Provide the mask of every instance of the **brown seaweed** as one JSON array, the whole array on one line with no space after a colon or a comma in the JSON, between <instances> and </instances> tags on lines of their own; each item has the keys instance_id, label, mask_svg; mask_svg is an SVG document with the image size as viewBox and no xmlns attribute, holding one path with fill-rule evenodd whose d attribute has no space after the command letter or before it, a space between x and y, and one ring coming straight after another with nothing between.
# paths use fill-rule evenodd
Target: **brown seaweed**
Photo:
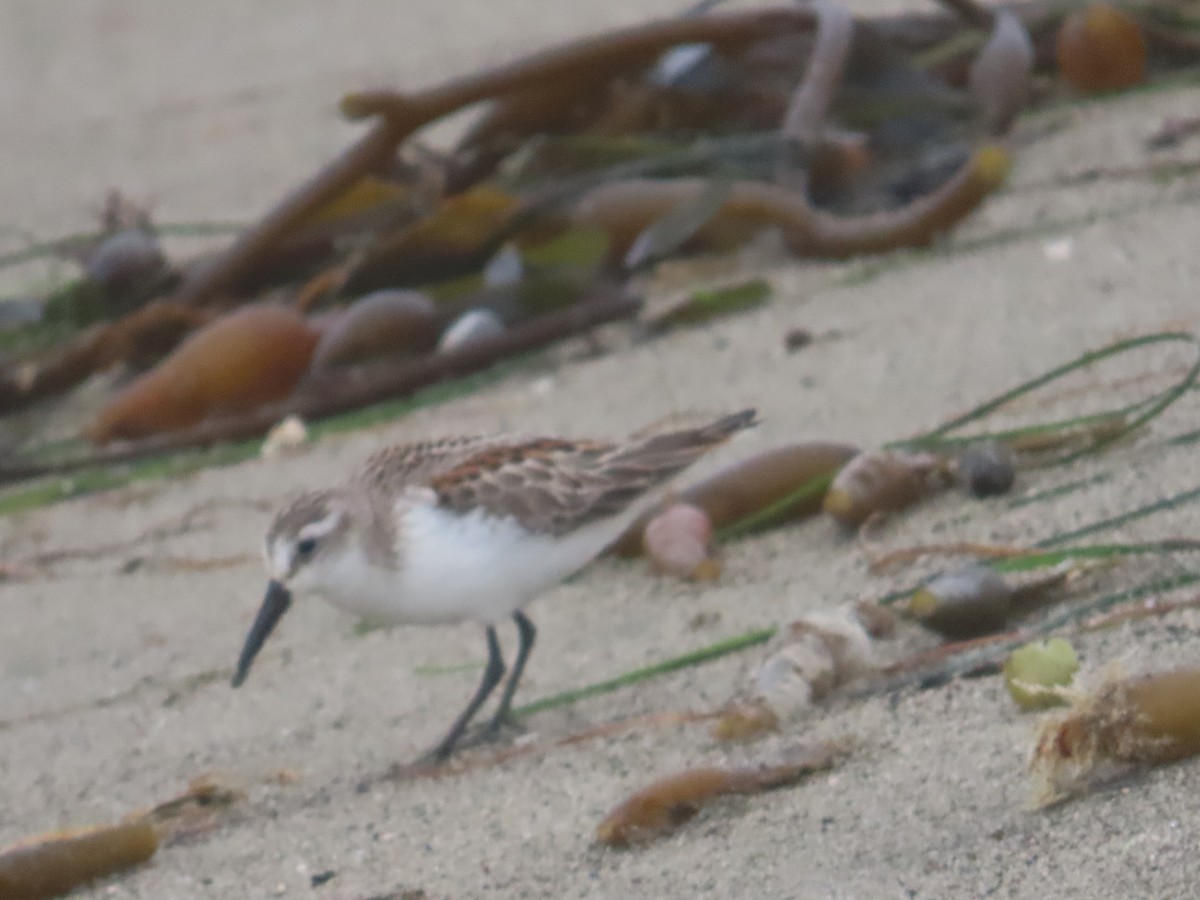
<instances>
[{"instance_id":1,"label":"brown seaweed","mask_svg":"<svg viewBox=\"0 0 1200 900\"><path fill-rule=\"evenodd\" d=\"M1040 802L1052 802L1079 791L1112 773L1113 767L1150 766L1174 762L1200 753L1200 668L1184 668L1132 677L1108 676L1093 691L1075 691L1071 696L1073 707L1067 713L1051 715L1041 725L1032 764L1041 784Z\"/></svg>"},{"instance_id":2,"label":"brown seaweed","mask_svg":"<svg viewBox=\"0 0 1200 900\"><path fill-rule=\"evenodd\" d=\"M720 796L756 793L794 784L808 775L832 767L843 751L831 745L819 745L813 748L805 748L782 763L740 768L704 767L687 770L658 780L631 795L608 814L597 828L596 837L599 843L613 847L624 847L648 841L671 832L695 816L706 803Z\"/></svg>"},{"instance_id":3,"label":"brown seaweed","mask_svg":"<svg viewBox=\"0 0 1200 900\"><path fill-rule=\"evenodd\" d=\"M753 455L730 466L680 492L676 499L700 508L706 513L717 531L770 511L772 516L760 523L765 527L816 513L821 507L822 490L799 496L795 501L778 508L780 503L809 485L828 477L859 451L845 444L813 442L789 445ZM635 556L642 551L642 534L654 511L650 511L634 522L614 544L610 552L620 556Z\"/></svg>"},{"instance_id":4,"label":"brown seaweed","mask_svg":"<svg viewBox=\"0 0 1200 900\"><path fill-rule=\"evenodd\" d=\"M98 878L133 867L151 858L158 848L158 834L149 820L141 820L74 831L56 832L36 837L0 852L0 898L7 900L41 900L58 896Z\"/></svg>"}]
</instances>

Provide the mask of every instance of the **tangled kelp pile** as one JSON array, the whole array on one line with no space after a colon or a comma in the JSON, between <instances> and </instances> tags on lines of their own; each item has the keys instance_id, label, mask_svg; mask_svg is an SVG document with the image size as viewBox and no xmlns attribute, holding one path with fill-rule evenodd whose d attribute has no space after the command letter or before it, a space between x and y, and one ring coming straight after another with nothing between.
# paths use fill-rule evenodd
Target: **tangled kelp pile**
<instances>
[{"instance_id":1,"label":"tangled kelp pile","mask_svg":"<svg viewBox=\"0 0 1200 900\"><path fill-rule=\"evenodd\" d=\"M638 274L679 253L725 253L770 230L796 257L840 257L925 244L959 222L1002 182L1012 159L1002 140L1023 107L1069 90L1041 76L1057 69L1073 91L1111 90L1192 59L1196 37L1170 3L1140 7L1134 16L1099 4L1073 15L1034 3L998 13L958 0L951 14L855 19L834 2L723 13L697 8L681 16L583 40L418 92L362 91L342 98L347 117L374 120L367 134L218 254L182 262L166 259L148 217L122 201L109 204L102 235L57 246L84 263L84 277L45 299L42 324L26 327L10 343L26 345L0 362L0 413L59 396L95 373L118 367L132 381L80 432L107 449L74 455L75 466L262 435L289 413L308 420L394 398L640 311ZM421 140L422 127L481 102L484 110L450 149L435 150ZM698 297L701 317L759 301L763 292L735 290ZM10 480L54 468L36 446L3 473Z\"/></svg>"}]
</instances>

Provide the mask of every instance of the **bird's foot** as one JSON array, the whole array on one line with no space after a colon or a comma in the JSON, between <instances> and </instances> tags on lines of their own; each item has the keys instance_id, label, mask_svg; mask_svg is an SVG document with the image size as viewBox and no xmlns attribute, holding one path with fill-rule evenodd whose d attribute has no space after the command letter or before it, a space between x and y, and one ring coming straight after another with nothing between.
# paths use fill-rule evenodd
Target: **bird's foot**
<instances>
[{"instance_id":1,"label":"bird's foot","mask_svg":"<svg viewBox=\"0 0 1200 900\"><path fill-rule=\"evenodd\" d=\"M449 747L440 744L421 754L408 763L398 764L398 768L408 774L417 774L439 768L446 764L457 746L465 746L464 742L460 741L457 745Z\"/></svg>"},{"instance_id":2,"label":"bird's foot","mask_svg":"<svg viewBox=\"0 0 1200 900\"><path fill-rule=\"evenodd\" d=\"M511 742L526 731L525 727L514 718L510 716L493 718L479 728L474 729L457 744L459 748L477 747L494 744Z\"/></svg>"},{"instance_id":3,"label":"bird's foot","mask_svg":"<svg viewBox=\"0 0 1200 900\"><path fill-rule=\"evenodd\" d=\"M474 729L453 741L445 740L402 767L405 771L410 773L442 767L459 750L514 740L526 731L526 727L510 715L495 717L482 726Z\"/></svg>"},{"instance_id":4,"label":"bird's foot","mask_svg":"<svg viewBox=\"0 0 1200 900\"><path fill-rule=\"evenodd\" d=\"M527 729L520 721L509 713L494 716L486 725L481 728L477 739L478 743L492 743L504 740L513 740L526 733Z\"/></svg>"}]
</instances>

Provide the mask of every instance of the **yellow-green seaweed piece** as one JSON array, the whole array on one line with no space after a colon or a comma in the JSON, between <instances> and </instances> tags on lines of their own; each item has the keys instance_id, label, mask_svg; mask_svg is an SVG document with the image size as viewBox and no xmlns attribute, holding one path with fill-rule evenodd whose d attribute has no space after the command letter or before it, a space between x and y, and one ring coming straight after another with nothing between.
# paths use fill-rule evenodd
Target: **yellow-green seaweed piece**
<instances>
[{"instance_id":1,"label":"yellow-green seaweed piece","mask_svg":"<svg viewBox=\"0 0 1200 900\"><path fill-rule=\"evenodd\" d=\"M1068 702L1059 688L1069 685L1079 668L1079 661L1071 644L1063 638L1052 638L1045 641L1035 641L1019 647L1010 654L1003 667L1005 684L1015 703L1024 711L1042 710Z\"/></svg>"}]
</instances>

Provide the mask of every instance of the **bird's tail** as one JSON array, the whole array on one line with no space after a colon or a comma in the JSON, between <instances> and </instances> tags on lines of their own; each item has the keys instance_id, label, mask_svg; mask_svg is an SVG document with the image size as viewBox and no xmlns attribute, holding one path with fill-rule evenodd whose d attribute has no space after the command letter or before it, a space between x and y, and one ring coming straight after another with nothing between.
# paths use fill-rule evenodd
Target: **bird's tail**
<instances>
[{"instance_id":1,"label":"bird's tail","mask_svg":"<svg viewBox=\"0 0 1200 900\"><path fill-rule=\"evenodd\" d=\"M697 430L700 435L711 436L709 439L714 443L722 442L737 432L757 425L757 410L750 408L720 418L709 424Z\"/></svg>"},{"instance_id":2,"label":"bird's tail","mask_svg":"<svg viewBox=\"0 0 1200 900\"><path fill-rule=\"evenodd\" d=\"M706 452L729 439L735 433L756 424L756 409L747 409L720 418L706 425L656 434L622 450L609 460L610 465L620 466L624 464L641 469L651 481L663 480L681 471Z\"/></svg>"},{"instance_id":3,"label":"bird's tail","mask_svg":"<svg viewBox=\"0 0 1200 900\"><path fill-rule=\"evenodd\" d=\"M755 424L756 410L748 409L719 419L702 426L659 433L623 446L615 447L592 462L593 470L590 474L602 473L603 489L590 498L586 513L588 517L613 516L623 512L634 513L655 498L658 488L688 467L706 452L727 440L735 433Z\"/></svg>"}]
</instances>

